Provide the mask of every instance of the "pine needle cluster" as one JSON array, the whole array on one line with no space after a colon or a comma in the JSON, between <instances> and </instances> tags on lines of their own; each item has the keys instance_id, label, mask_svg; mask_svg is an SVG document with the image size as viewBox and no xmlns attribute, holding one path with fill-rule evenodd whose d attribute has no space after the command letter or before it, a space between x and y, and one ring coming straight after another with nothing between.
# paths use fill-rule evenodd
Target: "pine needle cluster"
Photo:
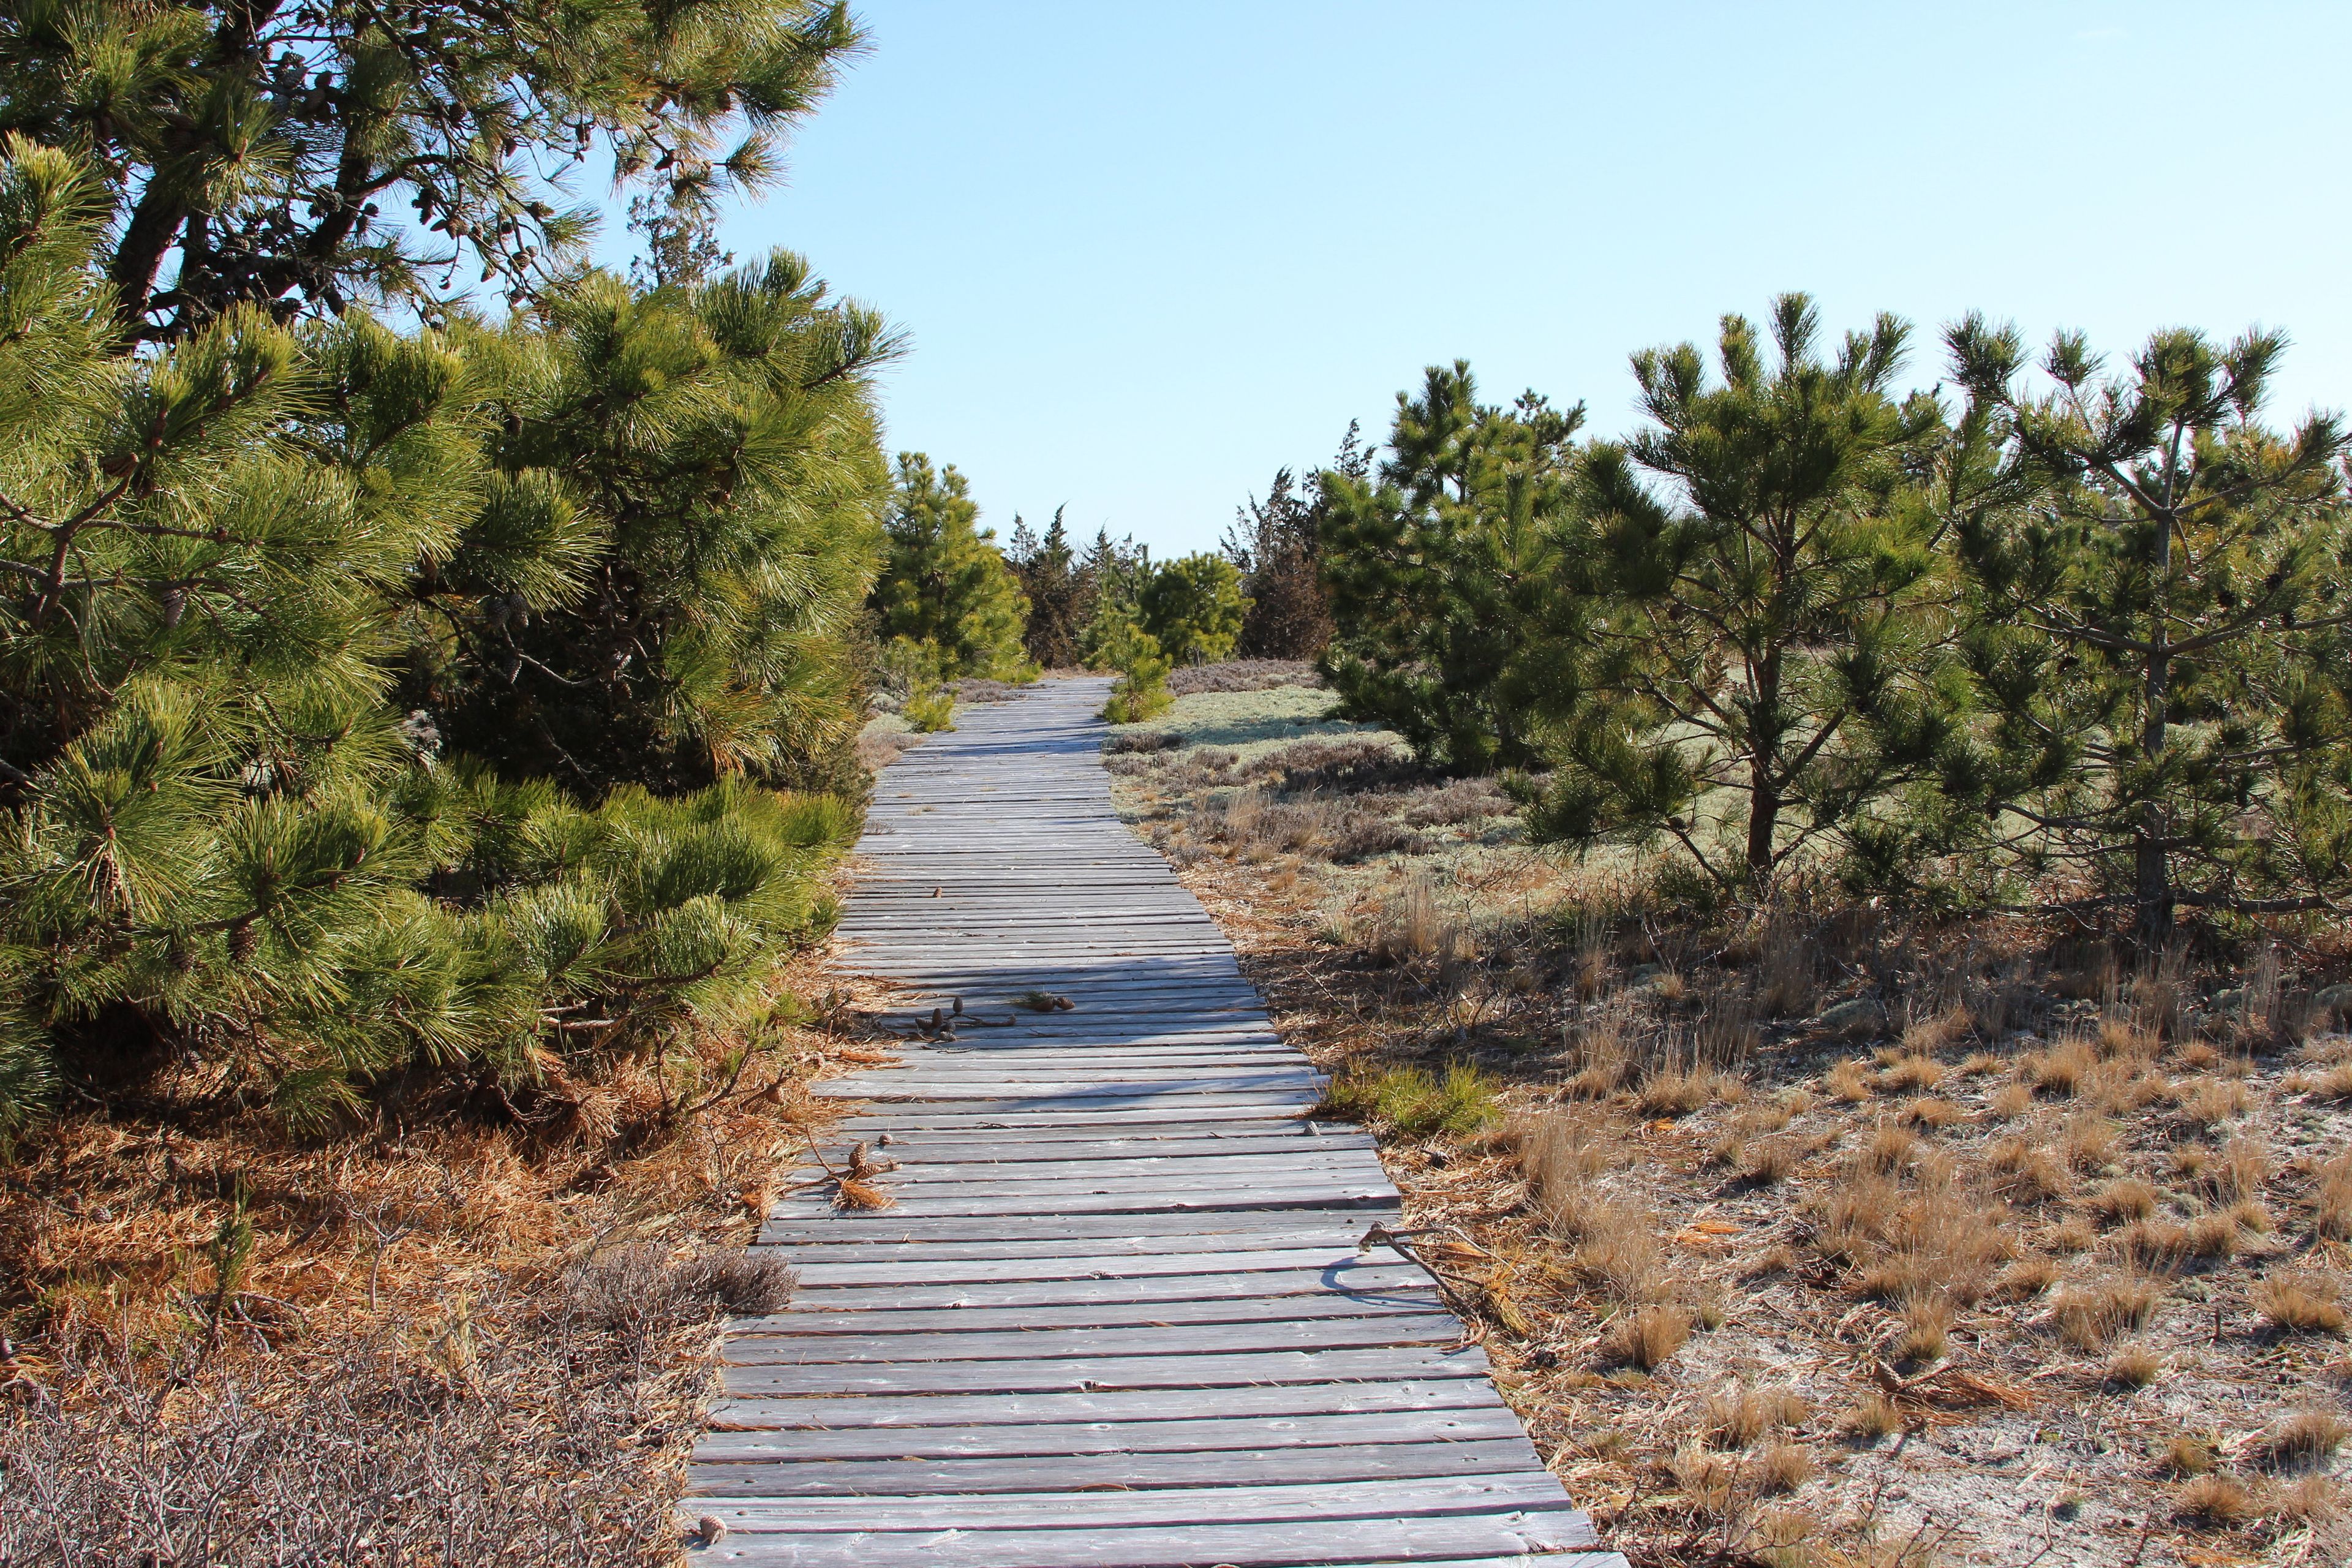
<instances>
[{"instance_id":1,"label":"pine needle cluster","mask_svg":"<svg viewBox=\"0 0 2352 1568\"><path fill-rule=\"evenodd\" d=\"M775 957L829 920L817 872L855 830L855 807L836 795L770 787L816 782L857 716L851 642L876 562L883 474L863 372L892 348L870 313L831 303L790 258L698 289L642 296L592 276L544 317L400 334L358 312L303 326L235 304L153 353L132 355L120 303L95 264L111 207L104 181L71 153L12 140L0 153L0 1134L20 1129L61 1089L103 1100L126 1070L189 1055L221 1063L297 1128L327 1125L391 1083L436 1079L511 1090L768 1008Z\"/></svg>"}]
</instances>

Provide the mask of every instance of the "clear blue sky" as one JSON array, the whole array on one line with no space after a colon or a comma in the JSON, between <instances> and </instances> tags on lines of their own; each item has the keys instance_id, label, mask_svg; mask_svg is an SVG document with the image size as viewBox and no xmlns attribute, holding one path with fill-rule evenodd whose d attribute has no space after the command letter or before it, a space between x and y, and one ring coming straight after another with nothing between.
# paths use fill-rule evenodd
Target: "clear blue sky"
<instances>
[{"instance_id":1,"label":"clear blue sky","mask_svg":"<svg viewBox=\"0 0 2352 1568\"><path fill-rule=\"evenodd\" d=\"M2017 320L2036 340L2066 324L2120 352L2158 325L2283 326L2294 335L2277 411L2352 404L2346 162L2352 150L2352 5L2119 3L1780 5L1193 3L861 0L875 45L793 147L788 185L728 224L739 253L785 244L909 330L914 352L886 383L890 442L959 465L999 533L1068 501L1074 531L1131 531L1161 552L1213 547L1237 504L1279 466L1327 460L1351 416L1384 433L1396 393L1431 362L1467 356L1494 401L1532 385L1563 403L1586 400L1599 431L1632 426L1630 350L1712 332L1721 311L1760 312L1776 290L1811 289L1834 328L1893 309L1920 327L1914 379L1936 379L1935 327L1971 306Z\"/></svg>"}]
</instances>

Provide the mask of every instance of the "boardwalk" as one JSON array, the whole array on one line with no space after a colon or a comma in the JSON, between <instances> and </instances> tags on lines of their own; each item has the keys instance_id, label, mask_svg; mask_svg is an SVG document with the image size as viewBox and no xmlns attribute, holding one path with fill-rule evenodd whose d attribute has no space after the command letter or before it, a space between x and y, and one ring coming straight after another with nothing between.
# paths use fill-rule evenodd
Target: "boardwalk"
<instances>
[{"instance_id":1,"label":"boardwalk","mask_svg":"<svg viewBox=\"0 0 2352 1568\"><path fill-rule=\"evenodd\" d=\"M882 774L861 853L870 864L843 921L847 965L910 984L908 1020L963 1003L948 1039L909 1042L903 1065L825 1086L866 1103L825 1152L836 1167L861 1139L897 1167L876 1179L897 1201L885 1212L840 1211L822 1188L780 1205L760 1241L782 1250L801 1279L789 1311L736 1324L713 1429L698 1447L688 1510L729 1527L705 1560L851 1568L1139 1568L1143 1565L1503 1564L1619 1568L1550 1475L1423 1274L1387 1250L1356 1250L1369 1226L1397 1215L1397 1195L1360 1131L1302 1119L1319 1086L1306 1059L1276 1038L1221 933L1159 858L1115 818L1099 761L1101 681L1049 682L1015 703L961 708L956 731L934 738ZM1031 991L1067 997L1071 1011L1015 1009Z\"/></svg>"}]
</instances>

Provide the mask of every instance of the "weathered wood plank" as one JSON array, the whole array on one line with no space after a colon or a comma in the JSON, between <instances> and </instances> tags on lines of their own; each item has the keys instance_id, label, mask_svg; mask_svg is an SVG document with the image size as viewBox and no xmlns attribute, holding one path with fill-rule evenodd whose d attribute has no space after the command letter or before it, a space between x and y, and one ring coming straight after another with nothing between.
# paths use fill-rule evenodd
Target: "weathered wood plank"
<instances>
[{"instance_id":1,"label":"weathered wood plank","mask_svg":"<svg viewBox=\"0 0 2352 1568\"><path fill-rule=\"evenodd\" d=\"M921 1461L901 1459L747 1463L698 1462L689 1472L689 1483L699 1495L789 1498L804 1496L977 1494L1099 1488L1145 1489L1214 1485L1239 1480L1302 1483L1524 1472L1537 1467L1534 1450L1523 1434L1503 1439L1139 1454L1129 1452Z\"/></svg>"},{"instance_id":2,"label":"weathered wood plank","mask_svg":"<svg viewBox=\"0 0 2352 1568\"><path fill-rule=\"evenodd\" d=\"M1412 1347L1251 1353L1064 1357L981 1362L928 1362L874 1367L831 1363L813 1365L729 1364L722 1371L722 1387L730 1394L827 1394L908 1393L1038 1392L1092 1389L1202 1389L1265 1384L1412 1379L1486 1371L1483 1349L1472 1347Z\"/></svg>"},{"instance_id":3,"label":"weathered wood plank","mask_svg":"<svg viewBox=\"0 0 2352 1568\"><path fill-rule=\"evenodd\" d=\"M997 1422L961 1426L909 1427L894 1425L721 1430L709 1434L696 1452L703 1462L743 1464L837 1459L934 1459L1008 1457L1192 1453L1235 1449L1266 1450L1278 1447L1440 1445L1525 1437L1517 1417L1497 1404L1473 1408L1438 1406L1360 1412L1269 1415L1174 1420L1099 1420L1085 1422Z\"/></svg>"}]
</instances>

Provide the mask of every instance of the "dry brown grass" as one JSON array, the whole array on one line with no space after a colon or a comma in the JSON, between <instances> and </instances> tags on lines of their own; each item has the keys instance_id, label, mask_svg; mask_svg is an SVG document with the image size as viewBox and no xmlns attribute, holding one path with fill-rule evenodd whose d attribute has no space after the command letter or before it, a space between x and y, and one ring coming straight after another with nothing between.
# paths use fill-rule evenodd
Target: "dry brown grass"
<instances>
[{"instance_id":1,"label":"dry brown grass","mask_svg":"<svg viewBox=\"0 0 2352 1568\"><path fill-rule=\"evenodd\" d=\"M2090 1201L2090 1208L2105 1223L2114 1225L2147 1219L2156 1213L2160 1194L2147 1182L2132 1177L2121 1177L2105 1184Z\"/></svg>"},{"instance_id":2,"label":"dry brown grass","mask_svg":"<svg viewBox=\"0 0 2352 1568\"><path fill-rule=\"evenodd\" d=\"M1802 1426L1811 1416L1810 1405L1793 1390L1785 1387L1746 1388L1707 1397L1701 1409L1709 1440L1720 1448L1745 1449L1769 1435Z\"/></svg>"},{"instance_id":3,"label":"dry brown grass","mask_svg":"<svg viewBox=\"0 0 2352 1568\"><path fill-rule=\"evenodd\" d=\"M1603 1354L1609 1361L1647 1373L1659 1369L1688 1342L1692 1330L1690 1315L1677 1306L1661 1305L1639 1309L1622 1318L1604 1342Z\"/></svg>"},{"instance_id":4,"label":"dry brown grass","mask_svg":"<svg viewBox=\"0 0 2352 1568\"><path fill-rule=\"evenodd\" d=\"M2352 1436L2352 1426L2332 1411L2315 1409L2299 1412L2265 1431L2255 1450L2262 1463L2273 1469L2306 1468L2327 1462Z\"/></svg>"},{"instance_id":5,"label":"dry brown grass","mask_svg":"<svg viewBox=\"0 0 2352 1568\"><path fill-rule=\"evenodd\" d=\"M1576 909L1538 928L1462 889L1486 871L1451 871L1505 1005L1465 1045L1530 1121L1563 1106L1585 1120L1555 1151L1530 1138L1499 1176L1475 1145L1438 1160L1394 1151L1411 1213L1460 1229L1494 1251L1527 1326L1490 1323L1486 1345L1572 1494L1594 1506L1606 1540L1648 1563L1878 1562L1852 1526L1930 1468L1937 1510L1994 1562L2110 1560L2113 1515L2169 1521L2160 1434L2082 1453L2051 1495L2091 1500L2019 1524L2014 1478L1970 1461L2111 1390L2099 1420L2229 1435L2231 1454L2248 1454L2245 1409L2277 1397L2278 1378L2323 1379L2332 1338L2280 1332L2248 1309L2258 1280L2340 1270L2330 1231L2352 1232L2352 1159L2330 1167L2341 1142L2333 1102L2280 1081L2352 1064L2352 1052L2325 1038L2294 1063L2216 1025L2208 996L2235 982L2227 951L2198 946L2134 975L2124 950L1978 923L1933 928L1863 911L1786 911L1719 929L1685 921L1633 882L1569 881ZM1429 1048L1447 986L1475 984L1426 960L1384 969L1343 944L1293 960L1250 878L1218 862L1187 877L1235 928L1265 934L1252 973L1269 977L1309 1041ZM1787 1389L1864 1438L1906 1430L1936 1439L1831 1462L1803 1485L1805 1520L1766 1503L1759 1454L1786 1436L1738 1411L1741 1389ZM1811 1022L1825 1004L1868 997L1897 1035L1880 1048L1840 1045ZM1693 1337L1640 1377L1623 1350L1645 1311L1693 1319ZM2250 1551L2284 1529L2284 1478L2256 1481ZM1302 930L1344 903L1359 933L1403 873L1324 903ZM1916 1498L1888 1509L1898 1542L1920 1524ZM2328 939L2305 950L2326 965L2349 958ZM2339 977L2329 968L2283 985L2308 991Z\"/></svg>"},{"instance_id":6,"label":"dry brown grass","mask_svg":"<svg viewBox=\"0 0 2352 1568\"><path fill-rule=\"evenodd\" d=\"M737 1253L671 1260L658 1248L631 1246L573 1270L561 1288L457 1300L425 1322L326 1342L295 1355L254 1358L162 1380L111 1349L59 1362L19 1418L0 1426L0 1560L13 1563L184 1563L241 1568L300 1562L652 1563L672 1559L677 1534L670 1515L719 1317L780 1310L790 1280L774 1263Z\"/></svg>"},{"instance_id":7,"label":"dry brown grass","mask_svg":"<svg viewBox=\"0 0 2352 1568\"><path fill-rule=\"evenodd\" d=\"M2252 1493L2243 1483L2224 1475L2204 1474L2189 1480L2175 1492L2176 1513L2188 1523L2206 1529L2227 1530L2245 1524L2257 1516L2258 1509Z\"/></svg>"},{"instance_id":8,"label":"dry brown grass","mask_svg":"<svg viewBox=\"0 0 2352 1568\"><path fill-rule=\"evenodd\" d=\"M2347 1313L2329 1282L2318 1275L2284 1275L2266 1278L2256 1283L2252 1293L2252 1305L2276 1330L2280 1332L2341 1335L2347 1331Z\"/></svg>"},{"instance_id":9,"label":"dry brown grass","mask_svg":"<svg viewBox=\"0 0 2352 1568\"><path fill-rule=\"evenodd\" d=\"M815 1009L823 1027L777 1029L729 1089L728 1039L681 1044L666 1062L574 1063L534 1090L401 1107L400 1116L304 1144L289 1142L268 1115L187 1073L101 1115L68 1115L43 1128L41 1157L0 1184L0 1270L11 1289L14 1390L27 1418L0 1431L0 1494L31 1486L103 1548L81 1561L344 1562L330 1543L373 1531L392 1560L466 1560L633 1562L671 1544L669 1512L708 1368L712 1315L776 1298L731 1272L815 1113L802 1080L832 1050L874 1058L833 1034L856 998L837 991ZM7 1535L15 1507L0 1507L0 1561L47 1561ZM811 954L779 980L814 996L824 984ZM123 1512L126 1497L150 1500L143 1516Z\"/></svg>"},{"instance_id":10,"label":"dry brown grass","mask_svg":"<svg viewBox=\"0 0 2352 1568\"><path fill-rule=\"evenodd\" d=\"M2144 1345L2127 1345L2111 1355L2105 1364L2103 1384L2111 1390L2135 1390L2147 1386L2161 1374L2164 1363L2160 1358Z\"/></svg>"},{"instance_id":11,"label":"dry brown grass","mask_svg":"<svg viewBox=\"0 0 2352 1568\"><path fill-rule=\"evenodd\" d=\"M2159 1299L2155 1284L2144 1279L2127 1276L2109 1278L2063 1289L2053 1302L2053 1322L2061 1341L2069 1347L2083 1352L2102 1351L2121 1334L2144 1331L2155 1316Z\"/></svg>"}]
</instances>

